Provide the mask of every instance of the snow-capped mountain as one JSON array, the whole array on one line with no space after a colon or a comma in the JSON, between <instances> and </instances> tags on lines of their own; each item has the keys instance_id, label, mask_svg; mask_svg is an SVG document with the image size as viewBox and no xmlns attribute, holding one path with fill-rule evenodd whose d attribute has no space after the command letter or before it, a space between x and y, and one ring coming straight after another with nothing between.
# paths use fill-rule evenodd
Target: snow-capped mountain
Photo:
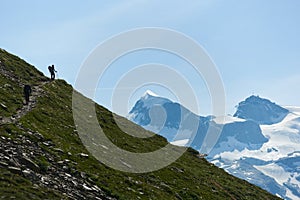
<instances>
[{"instance_id":1,"label":"snow-capped mountain","mask_svg":"<svg viewBox=\"0 0 300 200\"><path fill-rule=\"evenodd\" d=\"M236 117L244 119L252 120L259 124L268 124L268 125L277 123L281 121L285 118L289 111L288 110L277 105L269 100L260 98L260 97L252 95L244 101L240 103L239 104L236 112L233 117Z\"/></svg>"},{"instance_id":2,"label":"snow-capped mountain","mask_svg":"<svg viewBox=\"0 0 300 200\"><path fill-rule=\"evenodd\" d=\"M184 107L165 98L159 97L150 91L146 91L146 93L138 100L133 108L129 113L128 118L132 121L142 126L147 129L160 134L167 138L171 142L181 140L185 140L192 137L192 134L196 134L199 122L199 117ZM189 142L187 140L186 143L182 145L184 145Z\"/></svg>"},{"instance_id":3,"label":"snow-capped mountain","mask_svg":"<svg viewBox=\"0 0 300 200\"><path fill-rule=\"evenodd\" d=\"M179 104L158 96L149 90L135 105L129 113L129 119L147 129L157 133L167 138L172 144L186 146L190 146L198 150L202 153L208 153L207 159L211 162L227 171L233 175L246 180L261 187L266 190L285 199L300 199L300 108L292 107L282 107L266 99L261 98L257 96L251 96L239 104L236 113L232 116L225 116L225 122L219 122L218 117L210 116L206 117L198 116ZM217 140L211 151L206 152L205 145L209 127L212 130L222 130L220 136Z\"/></svg>"}]
</instances>

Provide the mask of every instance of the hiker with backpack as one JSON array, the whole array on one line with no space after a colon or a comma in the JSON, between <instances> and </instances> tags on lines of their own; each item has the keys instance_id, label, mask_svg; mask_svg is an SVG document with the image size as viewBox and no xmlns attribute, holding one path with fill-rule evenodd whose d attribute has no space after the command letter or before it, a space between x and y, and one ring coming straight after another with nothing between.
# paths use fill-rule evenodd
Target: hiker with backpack
<instances>
[{"instance_id":1,"label":"hiker with backpack","mask_svg":"<svg viewBox=\"0 0 300 200\"><path fill-rule=\"evenodd\" d=\"M26 84L24 87L24 93L25 101L25 105L28 105L29 101L29 98L32 91L31 86Z\"/></svg>"},{"instance_id":2,"label":"hiker with backpack","mask_svg":"<svg viewBox=\"0 0 300 200\"><path fill-rule=\"evenodd\" d=\"M57 72L54 67L54 65L50 66L48 66L48 69L51 75L51 80L54 80L55 78L55 72Z\"/></svg>"}]
</instances>

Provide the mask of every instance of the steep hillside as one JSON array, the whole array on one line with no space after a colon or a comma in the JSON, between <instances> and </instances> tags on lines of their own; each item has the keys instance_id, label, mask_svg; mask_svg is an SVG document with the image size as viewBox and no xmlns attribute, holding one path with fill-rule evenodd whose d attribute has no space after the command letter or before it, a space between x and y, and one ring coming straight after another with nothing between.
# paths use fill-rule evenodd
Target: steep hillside
<instances>
[{"instance_id":1,"label":"steep hillside","mask_svg":"<svg viewBox=\"0 0 300 200\"><path fill-rule=\"evenodd\" d=\"M73 120L72 109L72 96L73 88L61 79L51 82L32 66L3 50L0 50L0 106L0 151L0 199L124 199L273 199L278 198L257 187L228 174L224 170L220 169L209 163L204 159L198 157L198 152L190 148L175 162L169 166L155 172L140 174L127 173L111 169L98 161L86 150L79 137ZM126 150L134 152L149 152L166 145L167 141L162 137L157 135L143 139L133 137L121 131L116 124L110 111L98 105L96 109L98 120L106 135L116 145ZM30 83L33 87L33 92L29 106L23 105L22 86L26 83ZM132 123L123 118L124 124L128 130L141 134L152 134Z\"/></svg>"}]
</instances>

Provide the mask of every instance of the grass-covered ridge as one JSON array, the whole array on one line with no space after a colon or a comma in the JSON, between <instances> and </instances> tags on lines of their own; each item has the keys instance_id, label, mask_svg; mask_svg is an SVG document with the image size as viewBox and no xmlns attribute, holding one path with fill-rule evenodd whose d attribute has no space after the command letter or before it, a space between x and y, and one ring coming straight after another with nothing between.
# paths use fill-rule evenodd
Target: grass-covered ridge
<instances>
[{"instance_id":1,"label":"grass-covered ridge","mask_svg":"<svg viewBox=\"0 0 300 200\"><path fill-rule=\"evenodd\" d=\"M38 98L35 108L22 117L19 121L23 128L13 124L0 126L0 135L14 139L21 135L31 138L30 140L35 143L40 143L38 139L29 135L25 130L31 130L40 133L45 141L49 141L53 146L40 144L41 148L49 155L53 155L55 162L49 161L47 157L36 156L35 161L46 173L49 167L60 160L68 160L69 175L74 175L78 172L84 172L88 178L109 195L121 199L236 199L276 199L276 197L261 189L245 181L232 176L220 169L209 163L205 159L197 157L198 152L190 148L174 163L158 171L141 174L126 173L109 168L94 158L86 149L79 138L73 118L72 109L72 98L73 88L63 80L56 80L41 86L45 93ZM168 141L157 135L144 139L133 137L123 132L116 124L110 111L96 104L97 118L107 137L116 145L126 150L134 152L149 152L166 145ZM12 191L19 194L35 193L34 199L43 199L43 195L59 199L64 197L58 191L42 187L38 192L32 183L21 175L12 178L12 172L4 168L0 168L1 179L0 188L0 195ZM32 66L10 54L1 50L0 59L11 72L19 76L20 80L36 84L47 79ZM0 89L1 94L5 94L5 98L11 100L8 101L0 97L0 103L4 102L7 106L6 111L0 107L0 115L12 115L18 107L22 106L22 89L18 84L10 83L14 89L14 93L6 92L5 87ZM123 118L122 123L130 130L140 134L152 134ZM0 84L10 80L7 77L0 75ZM82 158L82 153L90 155ZM6 184L9 183L9 190Z\"/></svg>"}]
</instances>

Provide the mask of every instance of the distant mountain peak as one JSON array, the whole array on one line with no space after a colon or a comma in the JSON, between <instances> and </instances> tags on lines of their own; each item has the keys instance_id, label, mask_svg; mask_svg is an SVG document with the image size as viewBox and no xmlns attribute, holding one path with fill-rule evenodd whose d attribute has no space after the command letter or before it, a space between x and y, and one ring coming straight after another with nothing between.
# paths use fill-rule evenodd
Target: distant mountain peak
<instances>
[{"instance_id":1,"label":"distant mountain peak","mask_svg":"<svg viewBox=\"0 0 300 200\"><path fill-rule=\"evenodd\" d=\"M151 90L146 90L146 91L143 95L142 97L146 98L150 96L155 97L159 97L159 95L158 95Z\"/></svg>"},{"instance_id":2,"label":"distant mountain peak","mask_svg":"<svg viewBox=\"0 0 300 200\"><path fill-rule=\"evenodd\" d=\"M259 97L259 96L252 95L245 100L239 103L238 107L237 105L237 110L234 116L243 119L250 120L254 121L259 124L269 124L267 125L278 123L284 119L285 117L289 112L288 110L267 99Z\"/></svg>"},{"instance_id":3,"label":"distant mountain peak","mask_svg":"<svg viewBox=\"0 0 300 200\"><path fill-rule=\"evenodd\" d=\"M162 106L167 103L171 103L171 101L169 99L161 97L156 94L152 91L151 90L147 90L143 95L135 104L129 113L127 117L127 118L136 123L140 125L144 126L148 125L151 121L149 113L151 108L152 108L155 106Z\"/></svg>"},{"instance_id":4,"label":"distant mountain peak","mask_svg":"<svg viewBox=\"0 0 300 200\"><path fill-rule=\"evenodd\" d=\"M276 103L272 103L269 99L263 98L258 95L252 95L248 97L248 99L247 97L245 101L248 102L252 102L252 103L256 102L260 102L269 103L275 104Z\"/></svg>"}]
</instances>

